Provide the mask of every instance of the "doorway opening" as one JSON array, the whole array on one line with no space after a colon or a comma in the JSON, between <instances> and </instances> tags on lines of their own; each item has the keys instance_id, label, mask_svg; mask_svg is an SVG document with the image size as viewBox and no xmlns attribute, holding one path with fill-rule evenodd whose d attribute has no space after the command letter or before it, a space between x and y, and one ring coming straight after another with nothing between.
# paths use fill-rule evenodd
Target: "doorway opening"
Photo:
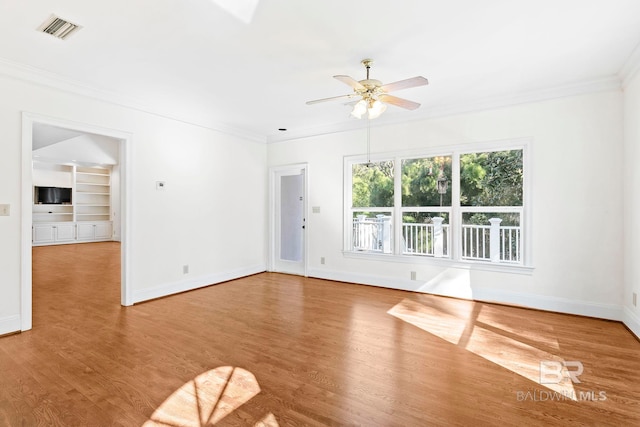
<instances>
[{"instance_id":1,"label":"doorway opening","mask_svg":"<svg viewBox=\"0 0 640 427\"><path fill-rule=\"evenodd\" d=\"M130 216L130 210L127 201L130 185L130 168L131 134L120 131L23 112L22 123L22 166L21 301L21 311L20 322L22 331L31 329L33 316L33 246L53 244L94 244L80 242L120 241L120 304L125 306L133 304L129 287L129 235L127 226ZM45 201L54 203L35 203L39 193L43 194ZM61 200L56 200L56 195L61 192Z\"/></svg>"}]
</instances>

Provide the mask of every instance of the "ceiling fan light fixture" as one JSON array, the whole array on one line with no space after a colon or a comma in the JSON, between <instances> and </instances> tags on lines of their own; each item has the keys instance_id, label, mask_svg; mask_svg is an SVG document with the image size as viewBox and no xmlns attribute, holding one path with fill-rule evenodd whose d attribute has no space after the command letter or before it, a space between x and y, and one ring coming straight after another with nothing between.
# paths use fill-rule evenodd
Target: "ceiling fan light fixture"
<instances>
[{"instance_id":1,"label":"ceiling fan light fixture","mask_svg":"<svg viewBox=\"0 0 640 427\"><path fill-rule=\"evenodd\" d=\"M366 101L362 99L355 104L350 114L353 117L357 119L361 119L363 115L367 112L367 105Z\"/></svg>"},{"instance_id":2,"label":"ceiling fan light fixture","mask_svg":"<svg viewBox=\"0 0 640 427\"><path fill-rule=\"evenodd\" d=\"M307 101L306 104L310 105L328 101L357 98L361 98L353 107L350 114L352 118L361 119L365 113L370 120L379 117L386 109L388 104L409 110L414 110L420 107L419 103L394 96L388 93L392 91L427 85L428 81L425 77L419 76L394 82L395 83L385 84L378 80L370 78L370 68L372 61L371 59L365 59L360 62L366 67L366 79L358 81L347 75L334 75L333 77L339 81L351 87L354 91L349 94Z\"/></svg>"},{"instance_id":3,"label":"ceiling fan light fixture","mask_svg":"<svg viewBox=\"0 0 640 427\"><path fill-rule=\"evenodd\" d=\"M374 119L378 117L386 110L387 106L383 103L378 100L377 100L372 103L371 104L370 108L368 108L368 113L369 119Z\"/></svg>"}]
</instances>

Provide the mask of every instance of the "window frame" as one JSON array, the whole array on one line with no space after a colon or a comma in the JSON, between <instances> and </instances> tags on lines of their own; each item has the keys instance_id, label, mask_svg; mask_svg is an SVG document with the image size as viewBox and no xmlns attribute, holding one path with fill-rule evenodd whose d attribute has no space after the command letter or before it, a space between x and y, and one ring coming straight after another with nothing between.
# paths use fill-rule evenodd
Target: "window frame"
<instances>
[{"instance_id":1,"label":"window frame","mask_svg":"<svg viewBox=\"0 0 640 427\"><path fill-rule=\"evenodd\" d=\"M452 265L498 271L509 271L519 273L530 274L533 269L531 233L531 202L530 197L531 169L529 165L531 154L531 140L526 138L474 143L459 145L433 147L415 150L398 151L364 155L344 156L344 203L343 256L353 258L377 259L400 262ZM408 159L438 157L451 156L452 160L450 181L451 191L451 206L433 207L418 207L423 211L436 211L449 212L448 257L423 256L403 253L402 244L402 232L403 212L417 212L416 207L402 207L402 160ZM393 160L395 165L394 188L394 206L392 206L393 235L392 252L386 254L352 250L353 211L360 209L351 207L352 195L352 165L360 163L385 161ZM473 207L460 205L460 156L465 154L487 152L504 151L523 150L523 159L522 206L516 207L491 206ZM518 212L520 216L521 262L515 263L466 259L462 257L462 214L470 211L501 212Z\"/></svg>"}]
</instances>

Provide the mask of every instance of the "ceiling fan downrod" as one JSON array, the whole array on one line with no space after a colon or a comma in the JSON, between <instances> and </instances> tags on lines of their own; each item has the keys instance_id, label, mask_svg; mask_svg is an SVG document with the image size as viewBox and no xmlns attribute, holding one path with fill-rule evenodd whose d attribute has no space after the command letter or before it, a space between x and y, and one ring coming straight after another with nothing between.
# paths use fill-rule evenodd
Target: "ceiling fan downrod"
<instances>
[{"instance_id":1,"label":"ceiling fan downrod","mask_svg":"<svg viewBox=\"0 0 640 427\"><path fill-rule=\"evenodd\" d=\"M369 80L370 78L369 74L371 66L371 65L373 61L372 59L364 59L360 62L365 66L366 70L366 80Z\"/></svg>"}]
</instances>

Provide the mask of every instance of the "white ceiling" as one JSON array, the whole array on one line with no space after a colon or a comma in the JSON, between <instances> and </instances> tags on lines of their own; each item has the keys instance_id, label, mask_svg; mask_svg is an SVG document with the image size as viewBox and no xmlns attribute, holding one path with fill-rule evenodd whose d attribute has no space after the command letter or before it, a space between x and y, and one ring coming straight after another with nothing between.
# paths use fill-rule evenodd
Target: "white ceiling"
<instances>
[{"instance_id":1,"label":"white ceiling","mask_svg":"<svg viewBox=\"0 0 640 427\"><path fill-rule=\"evenodd\" d=\"M429 86L408 89L394 94L423 104L417 111L407 111L391 106L376 123L411 120L439 113L516 101L519 96L542 97L560 93L620 85L620 74L640 41L640 1L636 0L257 0L125 0L94 1L76 0L0 0L0 72L10 66L46 75L50 79L91 88L106 98L197 124L272 141L361 126L363 122L348 118L349 108L338 102L307 106L304 101L349 93L352 89L331 77L343 73L363 80L362 58L374 58L371 77L387 83L419 75L429 78ZM64 42L35 30L52 13L84 27ZM228 11L231 5L241 3L237 11Z\"/></svg>"},{"instance_id":2,"label":"white ceiling","mask_svg":"<svg viewBox=\"0 0 640 427\"><path fill-rule=\"evenodd\" d=\"M50 125L39 123L35 123L32 128L32 149L35 151L51 145L83 135L85 134L82 132L62 128Z\"/></svg>"},{"instance_id":3,"label":"white ceiling","mask_svg":"<svg viewBox=\"0 0 640 427\"><path fill-rule=\"evenodd\" d=\"M101 166L119 164L119 140L111 137L77 131L40 123L34 123L32 130L32 139L33 159L42 162L72 164L91 166L99 165Z\"/></svg>"}]
</instances>

